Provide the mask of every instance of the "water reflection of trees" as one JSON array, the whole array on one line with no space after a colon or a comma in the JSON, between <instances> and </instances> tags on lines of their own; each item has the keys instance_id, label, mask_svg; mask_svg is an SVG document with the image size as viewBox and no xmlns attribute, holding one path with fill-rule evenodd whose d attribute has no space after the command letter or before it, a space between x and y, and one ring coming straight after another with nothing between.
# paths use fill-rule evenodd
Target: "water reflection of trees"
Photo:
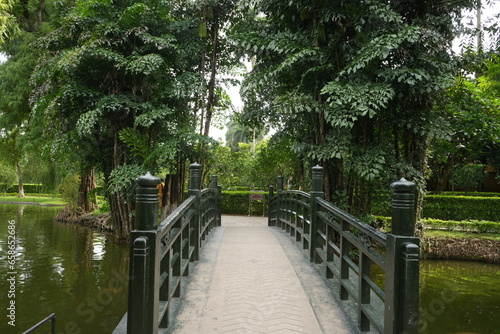
<instances>
[{"instance_id":1,"label":"water reflection of trees","mask_svg":"<svg viewBox=\"0 0 500 334\"><path fill-rule=\"evenodd\" d=\"M58 312L58 320L63 328L66 321L76 321L85 333L85 326L96 326L86 323L76 311L80 303L97 294L101 288L108 289L113 274L127 278L128 272L128 262L124 260L128 255L128 248L104 241L106 235L82 226L66 223L58 223L52 220L60 209L34 206L0 205L0 218L16 219L17 238L24 257L18 261L18 293L16 297L20 313L19 328L26 328L30 327L34 319L43 318L47 312ZM125 311L127 286L112 292L114 297L101 317L108 317L118 309L123 308L123 312L119 311L121 317ZM102 247L100 256L94 260L94 240L97 240ZM0 233L0 246L6 245L6 236ZM3 265L0 270L6 271ZM1 325L0 332L4 332Z\"/></svg>"}]
</instances>

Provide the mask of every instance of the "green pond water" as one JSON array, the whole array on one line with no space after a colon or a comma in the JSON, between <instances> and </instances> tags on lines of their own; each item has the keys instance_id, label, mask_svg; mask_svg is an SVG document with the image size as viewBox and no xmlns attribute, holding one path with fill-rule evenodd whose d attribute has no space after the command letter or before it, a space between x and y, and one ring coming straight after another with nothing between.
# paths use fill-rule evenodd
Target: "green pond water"
<instances>
[{"instance_id":1,"label":"green pond water","mask_svg":"<svg viewBox=\"0 0 500 334\"><path fill-rule=\"evenodd\" d=\"M21 333L51 313L57 313L57 333L107 334L112 332L126 311L127 304L128 246L114 242L110 236L79 226L57 223L52 220L61 208L0 204L0 333L13 334ZM484 334L500 334L500 266L477 263L442 261L423 261L421 267L421 328L423 334L479 333ZM8 317L12 311L8 310L13 300L15 304L15 323ZM12 257L8 252L14 238L8 236L15 236L15 253ZM49 333L51 328L48 324L35 333ZM15 276L14 289L8 280Z\"/></svg>"},{"instance_id":2,"label":"green pond water","mask_svg":"<svg viewBox=\"0 0 500 334\"><path fill-rule=\"evenodd\" d=\"M57 333L75 333L90 334L111 333L127 310L128 246L113 243L105 234L79 226L68 224L54 223L54 217L62 208L0 204L0 333L11 334L21 333L52 313L56 313ZM8 237L13 225L16 244L14 267L10 267L8 251L13 239ZM50 333L50 323L41 328L35 333ZM15 322L12 322L12 310L7 309L15 302ZM7 280L15 276L15 289Z\"/></svg>"},{"instance_id":3,"label":"green pond water","mask_svg":"<svg viewBox=\"0 0 500 334\"><path fill-rule=\"evenodd\" d=\"M457 261L423 261L421 268L420 282L421 332L431 334L465 333L500 334L500 265Z\"/></svg>"}]
</instances>

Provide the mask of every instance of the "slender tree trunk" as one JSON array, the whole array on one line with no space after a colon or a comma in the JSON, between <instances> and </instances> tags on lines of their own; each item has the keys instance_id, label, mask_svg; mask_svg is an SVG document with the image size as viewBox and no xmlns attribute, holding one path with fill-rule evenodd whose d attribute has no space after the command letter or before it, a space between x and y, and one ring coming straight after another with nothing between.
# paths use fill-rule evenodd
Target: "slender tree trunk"
<instances>
[{"instance_id":1,"label":"slender tree trunk","mask_svg":"<svg viewBox=\"0 0 500 334\"><path fill-rule=\"evenodd\" d=\"M134 227L134 222L132 212L134 208L134 204L132 200L127 200L130 196L130 194L122 194L119 192L108 195L108 198L110 206L113 223L117 232L121 238L127 239L130 237L130 233ZM116 168L123 165L125 161L125 151L118 137L118 131L115 131L113 141L113 158L110 172ZM105 177L108 178L109 174Z\"/></svg>"},{"instance_id":2,"label":"slender tree trunk","mask_svg":"<svg viewBox=\"0 0 500 334\"><path fill-rule=\"evenodd\" d=\"M18 183L18 195L21 199L22 198L26 197L24 191L23 180L21 164L19 161L16 164L17 173Z\"/></svg>"},{"instance_id":3,"label":"slender tree trunk","mask_svg":"<svg viewBox=\"0 0 500 334\"><path fill-rule=\"evenodd\" d=\"M209 133L212 116L213 112L213 108L215 107L215 88L216 84L217 62L217 54L218 32L218 23L217 21L214 23L213 34L212 57L211 62L211 74L209 83L208 88L208 97L207 101L206 110L204 130L204 136L208 137Z\"/></svg>"},{"instance_id":4,"label":"slender tree trunk","mask_svg":"<svg viewBox=\"0 0 500 334\"><path fill-rule=\"evenodd\" d=\"M38 3L37 9L35 13L35 16L37 28L41 28L42 24L42 14L45 8L45 0L39 0Z\"/></svg>"},{"instance_id":5,"label":"slender tree trunk","mask_svg":"<svg viewBox=\"0 0 500 334\"><path fill-rule=\"evenodd\" d=\"M200 102L199 108L201 113L200 118L200 123L199 134L202 135L203 133L204 120L205 102L205 78L206 56L206 47L205 42L204 40L202 44L201 57L201 62L200 66L201 72L201 86L202 84L201 90L199 104Z\"/></svg>"},{"instance_id":6,"label":"slender tree trunk","mask_svg":"<svg viewBox=\"0 0 500 334\"><path fill-rule=\"evenodd\" d=\"M85 212L92 212L96 207L97 198L96 197L95 190L97 186L96 183L96 179L94 169L86 169L81 172L79 189L78 198L78 206Z\"/></svg>"},{"instance_id":7,"label":"slender tree trunk","mask_svg":"<svg viewBox=\"0 0 500 334\"><path fill-rule=\"evenodd\" d=\"M446 190L452 173L452 166L451 159L448 159L447 163L445 164L443 172L437 175L437 180L436 185L434 191L434 193L438 194Z\"/></svg>"},{"instance_id":8,"label":"slender tree trunk","mask_svg":"<svg viewBox=\"0 0 500 334\"><path fill-rule=\"evenodd\" d=\"M167 174L165 178L165 185L163 191L163 195L160 199L162 208L161 216L161 220L165 219L183 202L184 198L184 169L179 169L179 174Z\"/></svg>"},{"instance_id":9,"label":"slender tree trunk","mask_svg":"<svg viewBox=\"0 0 500 334\"><path fill-rule=\"evenodd\" d=\"M428 140L427 136L415 136L407 135L411 139L408 143L409 150L407 152L407 161L413 168L421 173L419 179L413 180L417 186L415 213L416 217L415 228L415 235L421 237L423 236L423 226L422 222L424 205L424 199L426 188L424 173L427 168L427 158Z\"/></svg>"}]
</instances>

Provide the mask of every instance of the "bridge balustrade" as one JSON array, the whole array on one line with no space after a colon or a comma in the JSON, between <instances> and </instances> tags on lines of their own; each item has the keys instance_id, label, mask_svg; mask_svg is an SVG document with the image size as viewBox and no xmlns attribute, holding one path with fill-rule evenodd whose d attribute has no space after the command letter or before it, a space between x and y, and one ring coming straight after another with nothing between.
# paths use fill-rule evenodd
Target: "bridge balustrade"
<instances>
[{"instance_id":1,"label":"bridge balustrade","mask_svg":"<svg viewBox=\"0 0 500 334\"><path fill-rule=\"evenodd\" d=\"M188 198L163 221L158 225L158 186L161 181L149 173L137 179L136 215L137 229L131 232L131 245L128 311L113 333L157 333L162 328L167 328L169 311L172 298L180 296L183 277L188 276L190 262L198 261L200 250L206 237L212 228L221 224L221 209L220 188L217 184L217 177L213 175L211 188L201 190L201 165L195 163L190 166L190 174Z\"/></svg>"},{"instance_id":2,"label":"bridge balustrade","mask_svg":"<svg viewBox=\"0 0 500 334\"><path fill-rule=\"evenodd\" d=\"M369 331L373 327L378 333L395 334L418 334L419 312L419 238L413 236L414 228L415 185L403 179L392 184L392 232L386 234L350 215L324 200L323 183L323 169L317 166L313 168L312 190L310 194L300 191L283 189L283 177L278 177L278 187L276 195L272 186L270 190L270 208L268 224L282 229L292 237L300 246L307 251L312 262L324 265L326 278L338 281L340 300L353 300L356 305L358 326L361 331Z\"/></svg>"}]
</instances>

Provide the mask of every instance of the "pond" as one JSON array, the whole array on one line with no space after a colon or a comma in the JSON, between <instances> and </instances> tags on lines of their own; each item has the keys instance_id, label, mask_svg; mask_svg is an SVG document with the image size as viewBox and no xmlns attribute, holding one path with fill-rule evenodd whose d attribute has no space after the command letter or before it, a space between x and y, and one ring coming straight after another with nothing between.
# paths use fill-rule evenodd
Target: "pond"
<instances>
[{"instance_id":1,"label":"pond","mask_svg":"<svg viewBox=\"0 0 500 334\"><path fill-rule=\"evenodd\" d=\"M57 313L57 333L111 333L126 311L127 304L128 246L112 242L110 237L105 234L72 224L54 223L54 217L62 207L49 207L0 204L0 308L1 312L0 333L21 333L52 313ZM36 333L50 333L50 323L46 325ZM15 236L15 256L9 256L9 246L13 246Z\"/></svg>"},{"instance_id":2,"label":"pond","mask_svg":"<svg viewBox=\"0 0 500 334\"><path fill-rule=\"evenodd\" d=\"M455 261L434 261L423 261L421 268L420 282L421 330L422 334L447 333L463 333L500 334L500 265L471 262Z\"/></svg>"},{"instance_id":3,"label":"pond","mask_svg":"<svg viewBox=\"0 0 500 334\"><path fill-rule=\"evenodd\" d=\"M115 243L109 235L76 225L55 223L53 219L61 208L0 204L0 308L1 312L0 333L21 333L51 313L57 313L57 333L107 334L112 332L126 311L127 306L128 246ZM423 261L421 267L421 324L423 334L479 333L484 334L500 334L500 266L480 263L443 261ZM14 267L10 268L8 251L13 239L9 235L15 236L16 244ZM6 317L12 313L8 309L13 300L15 307L15 328L7 323L13 321ZM36 333L48 333L50 325L45 325L47 328ZM14 275L15 285L11 286L9 280ZM12 287L13 295L9 293Z\"/></svg>"}]
</instances>

